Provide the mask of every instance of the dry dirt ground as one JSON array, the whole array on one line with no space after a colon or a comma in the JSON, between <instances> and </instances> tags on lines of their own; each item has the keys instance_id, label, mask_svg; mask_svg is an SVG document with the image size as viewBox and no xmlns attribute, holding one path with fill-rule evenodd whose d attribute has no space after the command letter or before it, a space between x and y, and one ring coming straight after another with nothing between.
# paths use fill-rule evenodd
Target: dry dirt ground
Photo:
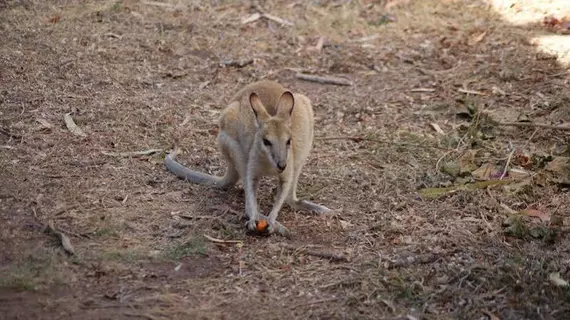
<instances>
[{"instance_id":1,"label":"dry dirt ground","mask_svg":"<svg viewBox=\"0 0 570 320\"><path fill-rule=\"evenodd\" d=\"M485 1L403 1L387 3L380 1L262 1L257 5L236 1L77 1L3 0L0 9L0 319L570 319L570 290L564 280L570 278L568 130L498 124L526 120L555 126L570 122L569 71L552 54L540 52L531 39L559 32L539 22L511 26ZM203 171L224 174L215 144L216 120L230 95L243 85L262 78L273 79L309 96L314 103L317 141L301 179L300 195L335 209L334 215L314 216L284 208L278 219L294 233L294 238L246 236L242 188L224 192L190 184L169 174L162 163L164 152L142 156L117 153L182 147L181 163ZM353 86L318 84L297 79L296 72L349 78ZM43 231L48 222L68 236L76 255L67 255L57 237ZM272 185L264 182L259 201L263 212L270 210ZM292 26L263 17L245 24L241 21L261 10L291 22ZM85 136L73 135L62 120L69 112ZM311 250L342 255L348 260L334 260L312 254ZM214 243L205 237L243 241L239 243Z\"/></svg>"}]
</instances>

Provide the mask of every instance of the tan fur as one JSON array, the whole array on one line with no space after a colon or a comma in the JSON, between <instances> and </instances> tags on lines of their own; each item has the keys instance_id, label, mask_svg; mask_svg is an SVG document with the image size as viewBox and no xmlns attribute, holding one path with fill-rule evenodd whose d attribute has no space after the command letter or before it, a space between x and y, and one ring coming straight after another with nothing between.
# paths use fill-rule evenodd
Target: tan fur
<instances>
[{"instance_id":1,"label":"tan fur","mask_svg":"<svg viewBox=\"0 0 570 320\"><path fill-rule=\"evenodd\" d=\"M268 218L270 232L274 230L278 214L283 204L287 203L294 209L323 213L331 211L327 208L305 200L299 200L296 195L297 181L312 147L314 118L310 100L302 94L293 94L275 82L266 80L250 84L236 94L222 114L219 120L219 128L218 143L222 154L228 165L227 173L222 177L216 177L190 170L175 162L173 154L166 157L165 163L171 172L194 183L208 184L223 188L232 187L240 178L244 185L246 205L247 227L253 231L260 216L256 199L256 193L261 176L278 176L279 180L275 202Z\"/></svg>"}]
</instances>

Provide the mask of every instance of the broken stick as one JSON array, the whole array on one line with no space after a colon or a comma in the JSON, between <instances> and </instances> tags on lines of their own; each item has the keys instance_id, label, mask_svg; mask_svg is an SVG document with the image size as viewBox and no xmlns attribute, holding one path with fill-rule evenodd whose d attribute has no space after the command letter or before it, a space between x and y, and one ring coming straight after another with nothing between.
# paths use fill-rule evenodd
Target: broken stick
<instances>
[{"instance_id":1,"label":"broken stick","mask_svg":"<svg viewBox=\"0 0 570 320\"><path fill-rule=\"evenodd\" d=\"M102 155L103 154L107 156L122 157L129 157L146 156L151 155L157 153L163 152L163 149L149 149L147 150L142 151L126 152L110 152L102 151Z\"/></svg>"},{"instance_id":2,"label":"broken stick","mask_svg":"<svg viewBox=\"0 0 570 320\"><path fill-rule=\"evenodd\" d=\"M332 77L319 76L306 74L302 73L295 74L297 78L302 80L320 83L325 84L329 84L345 86L351 86L353 85L352 81L349 80L344 78Z\"/></svg>"},{"instance_id":3,"label":"broken stick","mask_svg":"<svg viewBox=\"0 0 570 320\"><path fill-rule=\"evenodd\" d=\"M243 243L243 241L241 240L225 240L211 237L205 234L204 233L204 237L210 241L215 243L222 244L236 244Z\"/></svg>"}]
</instances>

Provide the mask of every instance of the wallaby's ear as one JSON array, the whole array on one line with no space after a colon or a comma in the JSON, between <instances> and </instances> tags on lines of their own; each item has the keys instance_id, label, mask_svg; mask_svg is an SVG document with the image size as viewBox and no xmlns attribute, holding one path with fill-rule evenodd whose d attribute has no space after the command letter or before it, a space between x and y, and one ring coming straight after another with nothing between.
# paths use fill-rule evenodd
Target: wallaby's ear
<instances>
[{"instance_id":1,"label":"wallaby's ear","mask_svg":"<svg viewBox=\"0 0 570 320\"><path fill-rule=\"evenodd\" d=\"M281 96L277 104L277 116L285 120L289 120L294 107L294 98L292 93L288 91L285 91Z\"/></svg>"},{"instance_id":2,"label":"wallaby's ear","mask_svg":"<svg viewBox=\"0 0 570 320\"><path fill-rule=\"evenodd\" d=\"M269 114L268 114L259 97L257 94L252 92L249 98L250 104L255 115L258 124L264 121L265 121L269 118Z\"/></svg>"}]
</instances>

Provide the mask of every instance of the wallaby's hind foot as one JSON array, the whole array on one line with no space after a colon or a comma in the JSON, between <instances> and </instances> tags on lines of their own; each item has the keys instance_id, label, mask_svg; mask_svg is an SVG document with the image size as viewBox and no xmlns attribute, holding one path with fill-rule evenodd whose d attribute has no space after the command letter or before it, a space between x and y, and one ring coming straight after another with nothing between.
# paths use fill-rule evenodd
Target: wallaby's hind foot
<instances>
[{"instance_id":1,"label":"wallaby's hind foot","mask_svg":"<svg viewBox=\"0 0 570 320\"><path fill-rule=\"evenodd\" d=\"M332 210L324 206L320 205L317 204L307 200L298 200L296 201L291 203L290 205L293 209L294 210L299 210L317 213L318 214L325 214L331 212Z\"/></svg>"}]
</instances>

